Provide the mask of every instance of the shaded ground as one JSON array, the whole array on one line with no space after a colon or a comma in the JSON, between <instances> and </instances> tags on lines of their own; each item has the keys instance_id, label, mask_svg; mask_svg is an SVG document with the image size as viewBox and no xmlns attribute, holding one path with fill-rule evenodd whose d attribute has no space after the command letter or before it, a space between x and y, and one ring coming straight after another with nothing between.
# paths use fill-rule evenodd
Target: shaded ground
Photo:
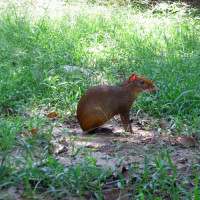
<instances>
[{"instance_id":1,"label":"shaded ground","mask_svg":"<svg viewBox=\"0 0 200 200\"><path fill-rule=\"evenodd\" d=\"M191 163L200 164L200 149L199 144L195 143L193 139L186 138L182 141L175 136L164 134L158 135L157 131L150 125L148 131L143 130L149 122L148 120L138 121L133 124L134 135L127 133L125 134L118 118L111 121L105 126L113 129L114 134L108 134L103 132L92 135L84 133L81 130L76 119L72 119L60 124L54 128L53 133L55 136L55 140L51 141L53 148L50 152L55 153L58 161L68 167L72 166L84 159L86 155L94 158L97 166L102 167L106 170L116 167L119 168L125 180L129 178L128 166L134 166L138 169L135 172L135 177L140 176L144 172L145 162L145 156L149 161L148 165L155 167L155 161L154 163L155 156L160 154L160 152L168 149L171 159L172 164L174 165L178 173L179 179L177 186L181 182L193 186L191 182L184 178L190 176L192 180L194 177ZM111 177L106 180L102 186L104 193L104 199L108 200L116 199L123 194L128 194L128 189L123 192L119 189L112 189L116 187L116 180L119 178L117 174L112 174ZM23 199L22 194L24 193L16 188L10 188L5 192L16 199ZM64 131L68 132L65 134L62 132ZM169 170L169 174L173 172ZM128 197L122 199L129 199ZM85 153L89 151L91 153Z\"/></svg>"},{"instance_id":2,"label":"shaded ground","mask_svg":"<svg viewBox=\"0 0 200 200\"><path fill-rule=\"evenodd\" d=\"M119 120L114 120L105 126L114 129L113 134L107 133L98 133L94 135L87 134L82 132L76 120L71 120L61 126L59 129L55 128L54 132L58 134L61 133L63 129L68 129L73 136L78 136L79 140L74 142L75 148L84 147L92 149L92 154L97 158L97 164L101 166L107 164L108 167L115 165L119 165L118 160L114 157L110 157L108 164L105 160L105 157L114 153L117 153L122 156L125 156L124 163L125 164L141 163L144 159L145 156L150 157L154 153L158 153L160 148L169 148L170 156L171 154L172 163L176 165L177 169L181 169L185 167L188 163L200 161L194 159L196 155L200 153L200 149L199 144L189 144L189 148L183 144L179 143L177 139L179 137L170 135L171 136L164 135L162 134L158 135L156 130L145 131L142 125L138 125L134 124L133 127L135 134L133 135L129 133L124 133L122 125L120 125ZM58 157L61 162L67 164L69 159L63 154ZM69 145L69 135L64 135L57 141L65 141Z\"/></svg>"},{"instance_id":3,"label":"shaded ground","mask_svg":"<svg viewBox=\"0 0 200 200\"><path fill-rule=\"evenodd\" d=\"M91 149L92 151L90 156L95 157L97 166L104 167L106 171L110 168L116 167L121 168L121 172L126 180L129 175L127 169L132 165L139 167L134 177L141 175L144 171L145 164L144 163L145 157L150 160L149 165L155 168L155 156L160 154L160 152L168 149L172 164L174 165L178 173L179 181L178 186L182 181L189 186L192 186L192 179L194 179L191 163L198 166L200 163L200 149L199 144L195 144L194 140L185 136L181 137L164 134L158 134L157 130L153 130L153 126L149 125L149 131L144 130L148 123L151 123L147 120L138 121L133 124L134 135L127 133L125 134L118 118L110 122L105 126L115 130L113 134L102 133L98 133L94 135L87 134L82 132L76 120L72 120L68 121L59 128L54 130L57 134L61 133L62 129L68 129L73 136L78 136L79 139L74 142L75 149L82 148ZM68 150L66 153L57 155L59 162L68 166L71 165L70 155L72 155L72 151ZM116 199L122 194L120 190L114 191L113 190L104 196L105 199ZM117 182L109 179L107 185L106 181L103 187L105 190L113 188ZM68 135L60 136L60 143L64 142L66 146L70 146L70 140ZM79 154L74 158L74 162L79 161L85 157L84 152ZM168 170L169 176L172 172L171 169ZM191 179L191 181L187 180L188 175ZM197 172L199 172L199 168L197 166ZM171 132L169 130L165 132Z\"/></svg>"}]
</instances>

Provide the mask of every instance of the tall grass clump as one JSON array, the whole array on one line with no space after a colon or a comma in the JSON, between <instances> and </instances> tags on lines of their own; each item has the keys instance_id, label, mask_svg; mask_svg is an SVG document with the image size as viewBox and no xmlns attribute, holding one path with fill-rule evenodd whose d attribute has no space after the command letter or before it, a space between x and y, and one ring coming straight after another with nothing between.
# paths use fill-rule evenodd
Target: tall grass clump
<instances>
[{"instance_id":1,"label":"tall grass clump","mask_svg":"<svg viewBox=\"0 0 200 200\"><path fill-rule=\"evenodd\" d=\"M199 81L199 46L200 30L199 17L191 14L186 7L173 7L174 12L158 7L144 11L134 7L126 6L119 7L113 6L101 6L94 4L67 3L61 6L56 0L52 2L56 5L45 4L41 6L37 5L8 3L4 7L0 21L0 55L1 61L0 66L1 94L0 105L12 107L36 105L54 107L58 109L67 109L74 112L78 100L85 90L94 85L104 81L110 84L117 84L134 72L138 72L142 76L149 78L161 89L159 93L140 97L133 109L140 109L159 116L174 116L188 124L198 127L199 121L200 94ZM63 65L81 65L90 72L86 79L81 73L75 74L68 73L64 70Z\"/></svg>"}]
</instances>

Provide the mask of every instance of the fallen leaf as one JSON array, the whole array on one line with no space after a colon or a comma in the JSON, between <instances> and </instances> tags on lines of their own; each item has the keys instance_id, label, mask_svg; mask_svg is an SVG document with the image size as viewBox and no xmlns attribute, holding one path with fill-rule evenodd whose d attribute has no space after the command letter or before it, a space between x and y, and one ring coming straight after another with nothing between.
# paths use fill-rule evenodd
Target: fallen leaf
<instances>
[{"instance_id":1,"label":"fallen leaf","mask_svg":"<svg viewBox=\"0 0 200 200\"><path fill-rule=\"evenodd\" d=\"M104 200L114 200L118 199L122 200L126 200L130 199L128 198L129 194L128 196L128 191L126 188L125 190L119 189L113 189L107 192L102 196L104 196Z\"/></svg>"},{"instance_id":2,"label":"fallen leaf","mask_svg":"<svg viewBox=\"0 0 200 200\"><path fill-rule=\"evenodd\" d=\"M59 115L59 113L57 112L52 112L46 115L48 118L53 118Z\"/></svg>"},{"instance_id":3,"label":"fallen leaf","mask_svg":"<svg viewBox=\"0 0 200 200\"><path fill-rule=\"evenodd\" d=\"M158 124L160 128L165 129L166 129L167 124L166 120L161 118L161 120L160 118Z\"/></svg>"},{"instance_id":4,"label":"fallen leaf","mask_svg":"<svg viewBox=\"0 0 200 200\"><path fill-rule=\"evenodd\" d=\"M187 162L187 159L185 158L179 158L181 159L177 160L177 163L182 163L183 164Z\"/></svg>"},{"instance_id":5,"label":"fallen leaf","mask_svg":"<svg viewBox=\"0 0 200 200\"><path fill-rule=\"evenodd\" d=\"M52 143L52 148L49 148L48 151L50 154L54 153L58 154L68 151L68 150L65 146L58 143L54 141Z\"/></svg>"},{"instance_id":6,"label":"fallen leaf","mask_svg":"<svg viewBox=\"0 0 200 200\"><path fill-rule=\"evenodd\" d=\"M124 179L124 180L128 181L129 175L130 177L129 170L124 166L122 166L119 170L119 171ZM117 172L114 172L113 175L114 178L118 178L118 176L119 176Z\"/></svg>"},{"instance_id":7,"label":"fallen leaf","mask_svg":"<svg viewBox=\"0 0 200 200\"><path fill-rule=\"evenodd\" d=\"M40 129L32 129L28 131L23 131L21 134L22 137L27 137L31 135L29 134L30 132L33 138L37 136L38 138L37 134L39 130Z\"/></svg>"},{"instance_id":8,"label":"fallen leaf","mask_svg":"<svg viewBox=\"0 0 200 200\"><path fill-rule=\"evenodd\" d=\"M176 145L182 145L186 147L194 147L195 145L195 143L193 139L186 136L180 136L182 137L178 137L176 140Z\"/></svg>"},{"instance_id":9,"label":"fallen leaf","mask_svg":"<svg viewBox=\"0 0 200 200\"><path fill-rule=\"evenodd\" d=\"M167 172L168 175L172 175L173 174L173 170L172 169L168 169Z\"/></svg>"},{"instance_id":10,"label":"fallen leaf","mask_svg":"<svg viewBox=\"0 0 200 200\"><path fill-rule=\"evenodd\" d=\"M28 131L32 133L32 137L34 138L37 137L41 137L38 135L37 134L39 130L40 129L32 129Z\"/></svg>"},{"instance_id":11,"label":"fallen leaf","mask_svg":"<svg viewBox=\"0 0 200 200\"><path fill-rule=\"evenodd\" d=\"M38 129L32 129L28 131L31 132L33 134L38 134L36 133L40 130Z\"/></svg>"},{"instance_id":12,"label":"fallen leaf","mask_svg":"<svg viewBox=\"0 0 200 200\"><path fill-rule=\"evenodd\" d=\"M129 170L125 167L123 166L120 170L122 175L124 179L124 181L125 179L127 184L128 181L129 176L130 178Z\"/></svg>"},{"instance_id":13,"label":"fallen leaf","mask_svg":"<svg viewBox=\"0 0 200 200\"><path fill-rule=\"evenodd\" d=\"M32 199L32 195L29 193L25 193L21 195L21 198L24 199Z\"/></svg>"},{"instance_id":14,"label":"fallen leaf","mask_svg":"<svg viewBox=\"0 0 200 200\"><path fill-rule=\"evenodd\" d=\"M21 134L21 137L27 137L28 136L28 132L27 131L23 131Z\"/></svg>"}]
</instances>

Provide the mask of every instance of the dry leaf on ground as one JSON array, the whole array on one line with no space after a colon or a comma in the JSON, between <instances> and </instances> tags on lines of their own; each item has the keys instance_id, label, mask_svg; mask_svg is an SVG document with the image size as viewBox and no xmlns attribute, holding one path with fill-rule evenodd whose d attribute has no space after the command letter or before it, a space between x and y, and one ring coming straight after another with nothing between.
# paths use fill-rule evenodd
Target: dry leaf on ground
<instances>
[{"instance_id":1,"label":"dry leaf on ground","mask_svg":"<svg viewBox=\"0 0 200 200\"><path fill-rule=\"evenodd\" d=\"M128 199L128 194L129 194L127 189L124 190L120 189L114 189L110 190L109 192L107 192L103 195L105 200L114 200L118 199L123 200L128 200L129 198Z\"/></svg>"},{"instance_id":2,"label":"dry leaf on ground","mask_svg":"<svg viewBox=\"0 0 200 200\"><path fill-rule=\"evenodd\" d=\"M193 139L186 136L180 136L182 137L178 137L176 140L176 145L182 145L186 147L194 147L195 145L195 143Z\"/></svg>"},{"instance_id":3,"label":"dry leaf on ground","mask_svg":"<svg viewBox=\"0 0 200 200\"><path fill-rule=\"evenodd\" d=\"M38 133L39 129L32 129L28 131L24 131L21 133L21 137L27 137L31 135L28 133L31 133L33 138L36 137L37 133ZM38 136L37 135L37 137L38 137Z\"/></svg>"},{"instance_id":4,"label":"dry leaf on ground","mask_svg":"<svg viewBox=\"0 0 200 200\"><path fill-rule=\"evenodd\" d=\"M52 148L49 148L48 150L50 154L54 153L58 154L68 151L68 150L65 146L60 144L56 142L52 142Z\"/></svg>"},{"instance_id":5,"label":"dry leaf on ground","mask_svg":"<svg viewBox=\"0 0 200 200\"><path fill-rule=\"evenodd\" d=\"M165 129L167 127L167 123L166 120L161 118L160 120L159 118L159 123L158 123L160 128Z\"/></svg>"},{"instance_id":6,"label":"dry leaf on ground","mask_svg":"<svg viewBox=\"0 0 200 200\"><path fill-rule=\"evenodd\" d=\"M57 112L52 112L46 115L48 118L53 118L59 115L59 113Z\"/></svg>"},{"instance_id":7,"label":"dry leaf on ground","mask_svg":"<svg viewBox=\"0 0 200 200\"><path fill-rule=\"evenodd\" d=\"M183 164L187 162L187 159L185 158L181 158L177 160L177 162Z\"/></svg>"}]
</instances>

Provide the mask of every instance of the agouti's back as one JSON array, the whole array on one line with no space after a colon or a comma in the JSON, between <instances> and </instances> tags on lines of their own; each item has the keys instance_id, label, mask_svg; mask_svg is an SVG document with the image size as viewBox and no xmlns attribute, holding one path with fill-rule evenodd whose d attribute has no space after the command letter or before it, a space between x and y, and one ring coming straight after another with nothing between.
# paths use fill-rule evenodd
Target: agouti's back
<instances>
[{"instance_id":1,"label":"agouti's back","mask_svg":"<svg viewBox=\"0 0 200 200\"><path fill-rule=\"evenodd\" d=\"M114 86L105 85L101 85L95 86L91 88L83 95L78 104L77 111L77 117L80 125L83 131L87 131L89 133L95 132L97 130L110 119L116 115L120 114L125 131L129 128L131 133L133 133L129 120L129 113L132 105L134 101L137 97L140 92L145 92L149 91L156 90L156 88L152 82L147 79L137 76L137 74L133 74L129 79L125 80L122 84Z\"/></svg>"}]
</instances>

